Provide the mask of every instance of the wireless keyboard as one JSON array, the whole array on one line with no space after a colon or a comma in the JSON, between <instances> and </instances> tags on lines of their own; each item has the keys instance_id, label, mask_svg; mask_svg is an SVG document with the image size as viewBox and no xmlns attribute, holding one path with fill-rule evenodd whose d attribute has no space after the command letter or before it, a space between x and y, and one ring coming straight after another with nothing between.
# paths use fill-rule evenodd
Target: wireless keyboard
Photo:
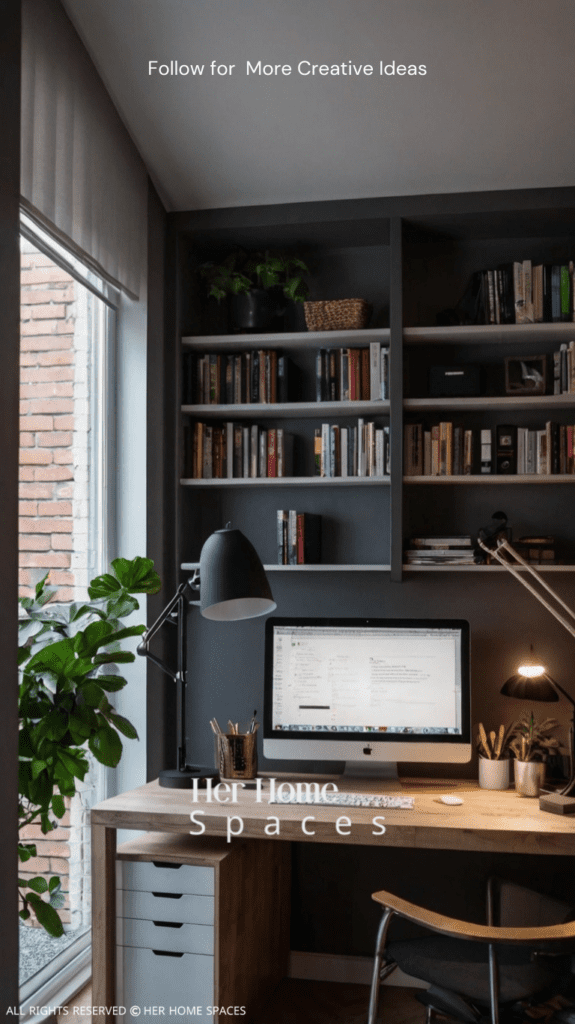
<instances>
[{"instance_id":1,"label":"wireless keyboard","mask_svg":"<svg viewBox=\"0 0 575 1024\"><path fill-rule=\"evenodd\" d=\"M270 804L281 804L314 805L352 807L414 809L414 797L339 792L322 796L318 794L317 799L311 794L302 793L286 794L285 797L279 796L270 800Z\"/></svg>"}]
</instances>

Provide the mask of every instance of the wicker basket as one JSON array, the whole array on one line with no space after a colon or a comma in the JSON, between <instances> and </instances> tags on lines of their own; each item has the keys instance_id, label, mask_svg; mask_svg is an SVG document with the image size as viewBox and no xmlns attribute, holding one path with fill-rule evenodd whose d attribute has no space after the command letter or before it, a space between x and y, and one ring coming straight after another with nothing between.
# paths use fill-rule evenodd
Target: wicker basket
<instances>
[{"instance_id":1,"label":"wicker basket","mask_svg":"<svg viewBox=\"0 0 575 1024\"><path fill-rule=\"evenodd\" d=\"M304 301L304 309L306 324L309 331L327 331L363 329L367 327L371 313L371 307L364 299L345 299L341 300L313 301Z\"/></svg>"}]
</instances>

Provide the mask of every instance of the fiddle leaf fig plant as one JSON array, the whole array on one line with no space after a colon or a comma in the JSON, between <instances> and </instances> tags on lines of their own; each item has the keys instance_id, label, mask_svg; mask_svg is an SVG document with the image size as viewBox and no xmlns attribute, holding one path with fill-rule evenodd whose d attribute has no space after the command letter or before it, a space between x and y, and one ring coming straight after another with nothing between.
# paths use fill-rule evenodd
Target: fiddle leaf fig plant
<instances>
[{"instance_id":1,"label":"fiddle leaf fig plant","mask_svg":"<svg viewBox=\"0 0 575 1024\"><path fill-rule=\"evenodd\" d=\"M132 560L117 559L112 562L111 571L92 580L88 590L90 602L48 605L58 589L47 585L48 575L37 584L34 598L21 598L19 626L19 828L37 823L45 835L55 828L65 813L64 798L76 794L76 780L83 780L89 768L89 753L107 767L116 767L122 755L122 736L137 740L137 731L127 719L117 713L108 696L127 685L117 666L135 661L135 653L122 649L122 641L143 634L146 625L123 625L122 618L140 609L135 594L154 594L162 585L150 559L137 557ZM25 921L34 913L39 923L54 937L64 933L58 910L63 904L59 877L18 879L23 908L19 916ZM18 847L19 861L24 864L38 853L35 844L22 841Z\"/></svg>"}]
</instances>

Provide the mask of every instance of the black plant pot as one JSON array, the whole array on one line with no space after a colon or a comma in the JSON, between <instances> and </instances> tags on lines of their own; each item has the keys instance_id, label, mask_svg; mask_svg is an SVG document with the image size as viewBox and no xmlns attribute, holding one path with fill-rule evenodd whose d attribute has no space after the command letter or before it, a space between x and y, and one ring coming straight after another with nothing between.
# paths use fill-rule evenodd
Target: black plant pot
<instances>
[{"instance_id":1,"label":"black plant pot","mask_svg":"<svg viewBox=\"0 0 575 1024\"><path fill-rule=\"evenodd\" d=\"M233 332L258 333L283 330L283 319L286 307L286 301L281 287L267 289L254 288L247 293L231 296L229 308L230 328Z\"/></svg>"}]
</instances>

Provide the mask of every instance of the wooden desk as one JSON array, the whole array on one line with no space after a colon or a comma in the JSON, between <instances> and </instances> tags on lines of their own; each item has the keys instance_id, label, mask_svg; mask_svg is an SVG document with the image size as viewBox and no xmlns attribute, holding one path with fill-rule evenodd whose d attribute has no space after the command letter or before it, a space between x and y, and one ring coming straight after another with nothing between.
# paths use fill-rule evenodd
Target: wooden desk
<instances>
[{"instance_id":1,"label":"wooden desk","mask_svg":"<svg viewBox=\"0 0 575 1024\"><path fill-rule=\"evenodd\" d=\"M475 782L446 782L444 788L434 780L421 784L404 780L401 793L415 797L415 806L412 810L283 805L269 804L266 789L259 804L254 791L238 790L238 803L208 803L201 790L195 803L192 790L169 790L154 782L105 801L92 810L93 920L93 1005L114 1006L116 829L198 833L189 816L195 811L205 812L197 818L205 824L205 836L227 837L228 817L242 818L242 838L366 845L508 853L571 855L575 852L575 820L539 811L538 800L518 797L513 790L498 792L480 790ZM347 788L364 792L377 791L376 784L364 779L354 785L347 779ZM462 797L463 805L445 806L438 798L445 792ZM279 834L271 835L263 830L272 816L279 818ZM299 781L337 781L335 777L298 776ZM340 817L350 819L344 835L335 828ZM310 835L302 831L302 820L311 814L316 819L307 823ZM385 833L372 823L375 816L384 819ZM346 788L342 780L337 778L339 790ZM288 780L290 776L275 776L280 780Z\"/></svg>"}]
</instances>

